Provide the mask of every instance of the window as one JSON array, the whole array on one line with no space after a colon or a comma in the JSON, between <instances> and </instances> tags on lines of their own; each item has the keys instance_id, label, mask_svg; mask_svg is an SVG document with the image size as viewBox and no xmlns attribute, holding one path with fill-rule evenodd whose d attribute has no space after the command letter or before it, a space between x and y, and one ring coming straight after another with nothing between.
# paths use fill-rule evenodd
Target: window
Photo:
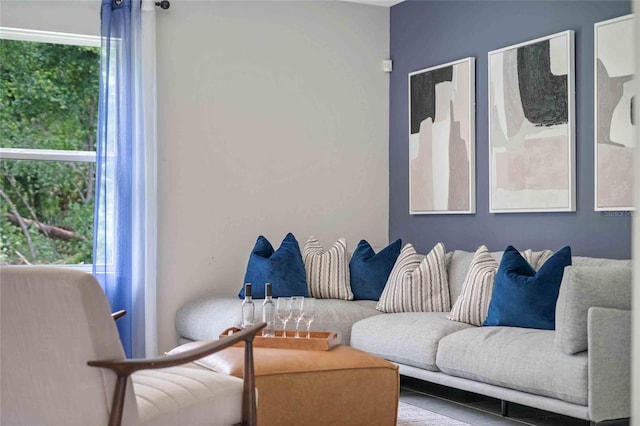
<instances>
[{"instance_id":1,"label":"window","mask_svg":"<svg viewBox=\"0 0 640 426\"><path fill-rule=\"evenodd\" d=\"M95 148L100 65L100 37L96 37L6 28L0 28L0 233L1 237L0 264L92 264L95 162L96 158Z\"/></svg>"}]
</instances>

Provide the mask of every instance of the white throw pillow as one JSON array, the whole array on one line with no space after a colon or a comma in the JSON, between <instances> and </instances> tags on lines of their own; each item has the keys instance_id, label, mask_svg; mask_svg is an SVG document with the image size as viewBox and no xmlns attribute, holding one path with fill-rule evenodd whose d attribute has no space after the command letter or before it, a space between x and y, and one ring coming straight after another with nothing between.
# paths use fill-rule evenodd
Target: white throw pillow
<instances>
[{"instance_id":1,"label":"white throw pillow","mask_svg":"<svg viewBox=\"0 0 640 426\"><path fill-rule=\"evenodd\" d=\"M493 285L496 273L499 265L490 253L486 246L482 245L476 251L469 267L467 274L463 283L462 292L454 304L447 318L451 320L481 326L486 318L492 293Z\"/></svg>"},{"instance_id":2,"label":"white throw pillow","mask_svg":"<svg viewBox=\"0 0 640 426\"><path fill-rule=\"evenodd\" d=\"M445 264L445 246L439 242L426 256L417 253L412 244L405 245L398 257L377 305L378 310L384 312L447 312L450 307L450 297Z\"/></svg>"},{"instance_id":3,"label":"white throw pillow","mask_svg":"<svg viewBox=\"0 0 640 426\"><path fill-rule=\"evenodd\" d=\"M323 250L321 245L317 238L311 236L306 243L303 249L303 259L305 267L308 286L311 297L323 299L332 299L353 300L353 295L350 285L349 260L347 249L346 239L341 238L327 251Z\"/></svg>"}]
</instances>

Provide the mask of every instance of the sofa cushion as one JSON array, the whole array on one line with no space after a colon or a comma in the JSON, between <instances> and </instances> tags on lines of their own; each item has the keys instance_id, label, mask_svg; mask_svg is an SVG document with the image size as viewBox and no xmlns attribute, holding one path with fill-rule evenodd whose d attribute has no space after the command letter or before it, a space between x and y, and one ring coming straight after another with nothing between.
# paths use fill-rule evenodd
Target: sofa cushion
<instances>
[{"instance_id":1,"label":"sofa cushion","mask_svg":"<svg viewBox=\"0 0 640 426\"><path fill-rule=\"evenodd\" d=\"M609 266L620 267L632 267L632 260L628 259L623 259L619 260L617 259L599 258L580 256L574 256L572 259L572 265L577 266L611 267Z\"/></svg>"},{"instance_id":2,"label":"sofa cushion","mask_svg":"<svg viewBox=\"0 0 640 426\"><path fill-rule=\"evenodd\" d=\"M391 361L433 371L438 371L436 364L436 353L438 349L438 343L442 337L460 330L473 327L467 324L447 320L446 313L426 312L384 314L360 320L353 325L351 333L351 346L373 354Z\"/></svg>"},{"instance_id":3,"label":"sofa cushion","mask_svg":"<svg viewBox=\"0 0 640 426\"><path fill-rule=\"evenodd\" d=\"M496 277L488 313L484 325L491 326L501 325L551 330L555 328L555 308L564 268L571 263L571 250L569 246L564 247L547 260L537 272L515 248L508 246L504 253Z\"/></svg>"},{"instance_id":4,"label":"sofa cushion","mask_svg":"<svg viewBox=\"0 0 640 426\"><path fill-rule=\"evenodd\" d=\"M292 233L288 233L282 242L281 246L275 252L269 241L263 236L259 236L250 255L243 283L252 283L252 298L265 298L265 284L268 282L272 283L272 297L309 296L304 265L298 243ZM244 287L239 292L239 298L245 298Z\"/></svg>"},{"instance_id":5,"label":"sofa cushion","mask_svg":"<svg viewBox=\"0 0 640 426\"><path fill-rule=\"evenodd\" d=\"M466 277L461 295L457 299L447 317L448 319L462 322L478 326L481 326L486 317L492 292L494 280L498 266L498 263L490 254L486 246L482 245L476 252L471 263Z\"/></svg>"},{"instance_id":6,"label":"sofa cushion","mask_svg":"<svg viewBox=\"0 0 640 426\"><path fill-rule=\"evenodd\" d=\"M205 340L216 339L227 328L239 324L241 320L241 301L233 297L208 296L197 299L186 304L177 311L175 324L176 330L183 341ZM316 299L314 304L316 315L311 327L311 331L337 331L337 343L349 344L352 324L366 317L382 314L375 309L376 302L367 300L357 301L346 301L334 299ZM262 300L254 300L256 318L262 318ZM280 330L283 325L277 321L276 328ZM290 330L293 322L289 320L288 328Z\"/></svg>"},{"instance_id":7,"label":"sofa cushion","mask_svg":"<svg viewBox=\"0 0 640 426\"><path fill-rule=\"evenodd\" d=\"M569 266L565 270L556 307L556 325L555 342L558 348L568 354L573 354L587 349L587 318L589 308L593 306L620 309L631 309L632 268L622 261L611 261L610 266Z\"/></svg>"},{"instance_id":8,"label":"sofa cushion","mask_svg":"<svg viewBox=\"0 0 640 426\"><path fill-rule=\"evenodd\" d=\"M351 289L356 300L379 300L381 294L384 289L385 285L402 248L402 243L401 238L397 240L378 252L377 254L366 240L361 240L353 253L349 264Z\"/></svg>"},{"instance_id":9,"label":"sofa cushion","mask_svg":"<svg viewBox=\"0 0 640 426\"><path fill-rule=\"evenodd\" d=\"M131 376L141 425L149 426L190 425L227 425L242 422L243 380L229 375L214 372L193 364L154 370L144 370L136 372Z\"/></svg>"},{"instance_id":10,"label":"sofa cushion","mask_svg":"<svg viewBox=\"0 0 640 426\"><path fill-rule=\"evenodd\" d=\"M315 298L353 300L353 294L350 285L349 262L347 248L346 239L342 238L338 239L331 248L325 251L317 238L312 235L307 241L303 249L303 258L310 295Z\"/></svg>"},{"instance_id":11,"label":"sofa cushion","mask_svg":"<svg viewBox=\"0 0 640 426\"><path fill-rule=\"evenodd\" d=\"M425 256L418 254L412 244L407 244L400 253L378 302L377 309L383 312L393 313L402 312L445 312L450 310L450 300L445 263L446 255L443 243L439 243Z\"/></svg>"},{"instance_id":12,"label":"sofa cushion","mask_svg":"<svg viewBox=\"0 0 640 426\"><path fill-rule=\"evenodd\" d=\"M588 401L588 365L586 352L571 356L560 351L554 344L554 332L550 330L539 330L510 327L482 327L468 329L443 337L438 346L436 362L438 368L447 374L539 395L546 396L585 406Z\"/></svg>"},{"instance_id":13,"label":"sofa cushion","mask_svg":"<svg viewBox=\"0 0 640 426\"><path fill-rule=\"evenodd\" d=\"M455 302L461 294L469 268L474 256L474 252L470 252L461 250L455 250L447 254L451 256L451 258L447 266L447 271L448 275L447 279L450 290L450 297L452 302Z\"/></svg>"}]
</instances>

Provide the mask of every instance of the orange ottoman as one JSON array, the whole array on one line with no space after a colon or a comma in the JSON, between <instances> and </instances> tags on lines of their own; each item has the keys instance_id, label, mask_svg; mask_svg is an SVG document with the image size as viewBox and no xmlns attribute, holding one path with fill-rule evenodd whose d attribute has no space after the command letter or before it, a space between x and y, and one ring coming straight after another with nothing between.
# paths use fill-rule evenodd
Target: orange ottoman
<instances>
[{"instance_id":1,"label":"orange ottoman","mask_svg":"<svg viewBox=\"0 0 640 426\"><path fill-rule=\"evenodd\" d=\"M254 347L256 386L258 390L258 426L315 425L381 425L396 426L399 391L399 373L396 365L367 353L347 346L339 345L327 351L280 349ZM243 375L244 347L231 347L196 362L210 369L239 377Z\"/></svg>"}]
</instances>

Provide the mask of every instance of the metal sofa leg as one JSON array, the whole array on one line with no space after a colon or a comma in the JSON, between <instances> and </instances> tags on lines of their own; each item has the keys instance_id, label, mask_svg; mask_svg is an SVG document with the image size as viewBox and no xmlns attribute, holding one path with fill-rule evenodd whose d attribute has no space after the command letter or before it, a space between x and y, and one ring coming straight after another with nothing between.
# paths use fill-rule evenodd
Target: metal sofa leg
<instances>
[{"instance_id":1,"label":"metal sofa leg","mask_svg":"<svg viewBox=\"0 0 640 426\"><path fill-rule=\"evenodd\" d=\"M509 409L508 402L504 400L501 400L501 415L504 417L508 417L509 415L508 410L509 412Z\"/></svg>"}]
</instances>

